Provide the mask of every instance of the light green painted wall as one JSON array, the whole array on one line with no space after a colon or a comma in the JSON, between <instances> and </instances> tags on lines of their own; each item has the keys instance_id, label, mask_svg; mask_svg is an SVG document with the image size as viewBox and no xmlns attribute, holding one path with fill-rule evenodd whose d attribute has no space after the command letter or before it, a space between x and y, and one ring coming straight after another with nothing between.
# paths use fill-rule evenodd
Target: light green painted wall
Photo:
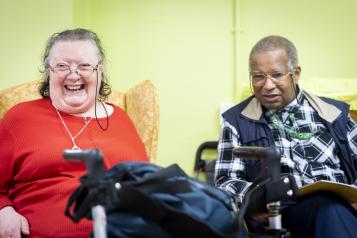
<instances>
[{"instance_id":1,"label":"light green painted wall","mask_svg":"<svg viewBox=\"0 0 357 238\"><path fill-rule=\"evenodd\" d=\"M53 33L72 26L72 0L61 0L60 2L45 0L0 0L0 27L1 31L0 44L0 89L4 88L28 81L39 79L39 68L41 64L41 55L48 37Z\"/></svg>"},{"instance_id":2,"label":"light green painted wall","mask_svg":"<svg viewBox=\"0 0 357 238\"><path fill-rule=\"evenodd\" d=\"M158 163L162 165L177 163L188 172L192 172L195 154L196 150L201 143L208 140L217 140L219 131L218 112L220 102L233 99L232 51L232 1L212 0L187 0L173 1L151 0L147 1L139 0L98 0L93 2L92 8L84 12L75 6L75 25L80 26L87 23L82 21L81 14L88 15L88 11L94 13L95 21L91 21L92 28L101 35L109 61L108 70L113 87L120 90L125 90L143 80L148 79L152 80L158 89L160 105L160 125L159 136Z\"/></svg>"},{"instance_id":3,"label":"light green painted wall","mask_svg":"<svg viewBox=\"0 0 357 238\"><path fill-rule=\"evenodd\" d=\"M237 37L240 41L240 47L239 58L237 66L241 69L237 78L237 86L238 95L242 95L242 90L247 86L249 81L248 74L248 55L251 48L259 39L267 35L273 34L277 34L285 36L295 43L297 48L302 68L302 74L300 82L302 86L315 93L330 96L343 93L347 95L357 95L357 72L355 67L357 60L357 17L355 13L357 10L357 1L351 0L330 1L318 0L240 0L239 18L238 18L240 29Z\"/></svg>"}]
</instances>

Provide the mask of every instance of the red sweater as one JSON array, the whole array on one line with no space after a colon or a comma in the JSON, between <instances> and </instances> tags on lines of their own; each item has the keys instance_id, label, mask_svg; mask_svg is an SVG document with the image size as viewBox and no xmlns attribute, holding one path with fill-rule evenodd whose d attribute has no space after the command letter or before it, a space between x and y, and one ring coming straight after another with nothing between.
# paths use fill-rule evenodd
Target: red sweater
<instances>
[{"instance_id":1,"label":"red sweater","mask_svg":"<svg viewBox=\"0 0 357 238\"><path fill-rule=\"evenodd\" d=\"M14 207L17 211L29 220L31 237L57 237L72 238L88 237L92 229L91 223L84 219L77 225L64 215L65 206L70 195L79 185L78 178L86 172L84 163L68 162L63 159L63 149L71 149L73 145L69 136L50 101L46 98L18 104L10 110L0 122L0 208L9 205ZM91 122L75 140L77 145L83 149L98 148L103 152L106 169L122 161L148 161L144 146L128 116L118 107L114 106L114 111L109 118L109 127L107 131L102 131L94 118ZM84 119L62 113L61 114L71 134L75 136L84 125ZM99 119L102 125L106 126L106 119Z\"/></svg>"}]
</instances>

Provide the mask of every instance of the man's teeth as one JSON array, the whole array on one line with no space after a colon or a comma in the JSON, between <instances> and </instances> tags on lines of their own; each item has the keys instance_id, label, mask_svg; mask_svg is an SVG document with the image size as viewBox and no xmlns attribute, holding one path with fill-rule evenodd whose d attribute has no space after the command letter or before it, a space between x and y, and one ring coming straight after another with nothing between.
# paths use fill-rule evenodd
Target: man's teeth
<instances>
[{"instance_id":1,"label":"man's teeth","mask_svg":"<svg viewBox=\"0 0 357 238\"><path fill-rule=\"evenodd\" d=\"M65 85L65 88L68 90L72 91L76 91L80 90L84 88L84 85L82 84L78 85Z\"/></svg>"}]
</instances>

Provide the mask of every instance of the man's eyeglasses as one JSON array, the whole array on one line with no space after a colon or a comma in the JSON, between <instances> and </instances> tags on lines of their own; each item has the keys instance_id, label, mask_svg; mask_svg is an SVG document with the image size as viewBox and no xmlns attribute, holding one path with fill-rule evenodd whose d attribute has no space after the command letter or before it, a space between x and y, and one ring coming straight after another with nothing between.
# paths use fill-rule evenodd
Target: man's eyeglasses
<instances>
[{"instance_id":1,"label":"man's eyeglasses","mask_svg":"<svg viewBox=\"0 0 357 238\"><path fill-rule=\"evenodd\" d=\"M98 69L99 62L96 66L89 65L91 64L85 64L87 63L80 64L74 69L73 69L68 65L63 63L59 63L54 66L49 66L49 67L52 71L60 76L67 76L71 74L71 73L75 73L83 77L89 77L92 73Z\"/></svg>"},{"instance_id":2,"label":"man's eyeglasses","mask_svg":"<svg viewBox=\"0 0 357 238\"><path fill-rule=\"evenodd\" d=\"M268 78L276 85L279 85L285 83L284 78L288 75L292 73L290 71L286 73L279 72L275 72L270 74L262 73L251 73L250 78L252 85L257 86L263 86Z\"/></svg>"}]
</instances>

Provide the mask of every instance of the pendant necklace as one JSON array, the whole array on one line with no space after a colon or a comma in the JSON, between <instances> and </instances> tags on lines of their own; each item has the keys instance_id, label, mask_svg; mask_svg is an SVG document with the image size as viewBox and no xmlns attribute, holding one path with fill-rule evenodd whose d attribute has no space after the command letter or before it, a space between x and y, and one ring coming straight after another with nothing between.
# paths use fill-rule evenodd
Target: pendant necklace
<instances>
[{"instance_id":1,"label":"pendant necklace","mask_svg":"<svg viewBox=\"0 0 357 238\"><path fill-rule=\"evenodd\" d=\"M86 117L84 118L85 124L82 128L77 134L73 136L69 130L62 117L56 107L55 109L60 119L68 134L71 138L71 140L73 144L72 150L80 150L81 148L76 144L75 140L84 130L91 121L92 120L92 116L87 122Z\"/></svg>"}]
</instances>

